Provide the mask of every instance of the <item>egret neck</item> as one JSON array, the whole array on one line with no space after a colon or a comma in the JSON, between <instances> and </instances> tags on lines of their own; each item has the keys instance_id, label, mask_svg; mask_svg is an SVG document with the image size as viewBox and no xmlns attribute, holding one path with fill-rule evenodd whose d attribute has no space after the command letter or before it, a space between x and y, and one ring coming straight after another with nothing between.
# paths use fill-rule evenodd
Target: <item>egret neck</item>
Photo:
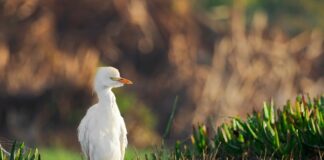
<instances>
[{"instance_id":1,"label":"egret neck","mask_svg":"<svg viewBox=\"0 0 324 160\"><path fill-rule=\"evenodd\" d=\"M103 89L99 91L97 91L98 101L99 106L104 107L114 107L115 100L115 96L111 89L112 88L107 88Z\"/></svg>"}]
</instances>

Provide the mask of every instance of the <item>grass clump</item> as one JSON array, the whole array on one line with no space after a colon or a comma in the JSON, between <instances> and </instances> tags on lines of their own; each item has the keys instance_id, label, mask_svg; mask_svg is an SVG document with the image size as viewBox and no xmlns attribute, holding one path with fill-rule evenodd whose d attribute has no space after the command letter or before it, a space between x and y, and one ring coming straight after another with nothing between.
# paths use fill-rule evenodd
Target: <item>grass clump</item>
<instances>
[{"instance_id":1,"label":"grass clump","mask_svg":"<svg viewBox=\"0 0 324 160\"><path fill-rule=\"evenodd\" d=\"M200 125L193 127L193 131L190 140L176 142L175 146L169 155L159 156L155 153L146 159L202 159L206 160L211 159L222 159L226 158L235 159L317 159L323 159L324 155L324 98L323 96L312 99L307 96L298 96L293 104L289 100L281 109L277 109L273 103L264 103L263 110L259 112L254 111L245 121L237 117L233 117L229 123L225 123L218 127L214 133L209 132L205 125Z\"/></svg>"},{"instance_id":2,"label":"grass clump","mask_svg":"<svg viewBox=\"0 0 324 160\"><path fill-rule=\"evenodd\" d=\"M22 143L18 144L15 140L12 145L12 147L10 153L6 151L1 147L0 152L0 160L41 160L41 157L38 151L38 149L26 149L24 143Z\"/></svg>"}]
</instances>

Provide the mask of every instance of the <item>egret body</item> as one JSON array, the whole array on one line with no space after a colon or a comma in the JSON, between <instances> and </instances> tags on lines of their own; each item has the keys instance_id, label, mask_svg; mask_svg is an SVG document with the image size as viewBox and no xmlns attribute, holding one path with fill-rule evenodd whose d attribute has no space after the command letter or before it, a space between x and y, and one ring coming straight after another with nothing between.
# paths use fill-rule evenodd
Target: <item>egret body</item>
<instances>
[{"instance_id":1,"label":"egret body","mask_svg":"<svg viewBox=\"0 0 324 160\"><path fill-rule=\"evenodd\" d=\"M123 160L127 143L127 138L126 136L127 132L126 128L125 123L121 115L117 105L114 93L112 92L112 88L120 87L126 84L132 84L131 81L124 78L121 78L118 70L112 67L100 67L97 72L94 82L94 89L98 97L98 103L94 105L89 108L86 114L81 121L78 130L78 139L81 145L82 151L86 156L88 160Z\"/></svg>"}]
</instances>

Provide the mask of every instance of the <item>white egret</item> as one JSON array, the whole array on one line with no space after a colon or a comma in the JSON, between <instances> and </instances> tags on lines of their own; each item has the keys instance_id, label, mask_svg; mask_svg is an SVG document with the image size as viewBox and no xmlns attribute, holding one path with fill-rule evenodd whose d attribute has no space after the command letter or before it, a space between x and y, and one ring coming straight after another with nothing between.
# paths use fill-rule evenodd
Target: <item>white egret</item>
<instances>
[{"instance_id":1,"label":"white egret","mask_svg":"<svg viewBox=\"0 0 324 160\"><path fill-rule=\"evenodd\" d=\"M82 151L86 156L88 160L123 160L127 143L127 132L124 120L121 115L117 105L114 93L112 92L112 88L120 87L126 84L133 84L129 79L121 78L118 70L112 67L100 67L97 72L94 82L94 88L99 100L98 103L89 108L86 114L81 121L78 130L78 139L81 145Z\"/></svg>"}]
</instances>

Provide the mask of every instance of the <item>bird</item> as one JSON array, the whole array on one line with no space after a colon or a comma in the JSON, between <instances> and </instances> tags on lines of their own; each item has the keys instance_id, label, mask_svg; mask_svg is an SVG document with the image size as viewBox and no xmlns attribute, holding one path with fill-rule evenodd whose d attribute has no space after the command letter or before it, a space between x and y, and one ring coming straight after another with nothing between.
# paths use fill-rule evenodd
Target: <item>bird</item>
<instances>
[{"instance_id":1,"label":"bird","mask_svg":"<svg viewBox=\"0 0 324 160\"><path fill-rule=\"evenodd\" d=\"M120 74L117 68L111 67L99 67L95 76L93 86L98 98L98 102L92 106L87 110L86 115L82 119L78 127L78 139L80 143L82 151L88 160L123 160L125 155L125 150L127 146L127 131L124 119L122 117L116 102L116 98L112 90L114 88L121 87L125 84L133 84L133 82L125 78L120 77Z\"/></svg>"}]
</instances>

